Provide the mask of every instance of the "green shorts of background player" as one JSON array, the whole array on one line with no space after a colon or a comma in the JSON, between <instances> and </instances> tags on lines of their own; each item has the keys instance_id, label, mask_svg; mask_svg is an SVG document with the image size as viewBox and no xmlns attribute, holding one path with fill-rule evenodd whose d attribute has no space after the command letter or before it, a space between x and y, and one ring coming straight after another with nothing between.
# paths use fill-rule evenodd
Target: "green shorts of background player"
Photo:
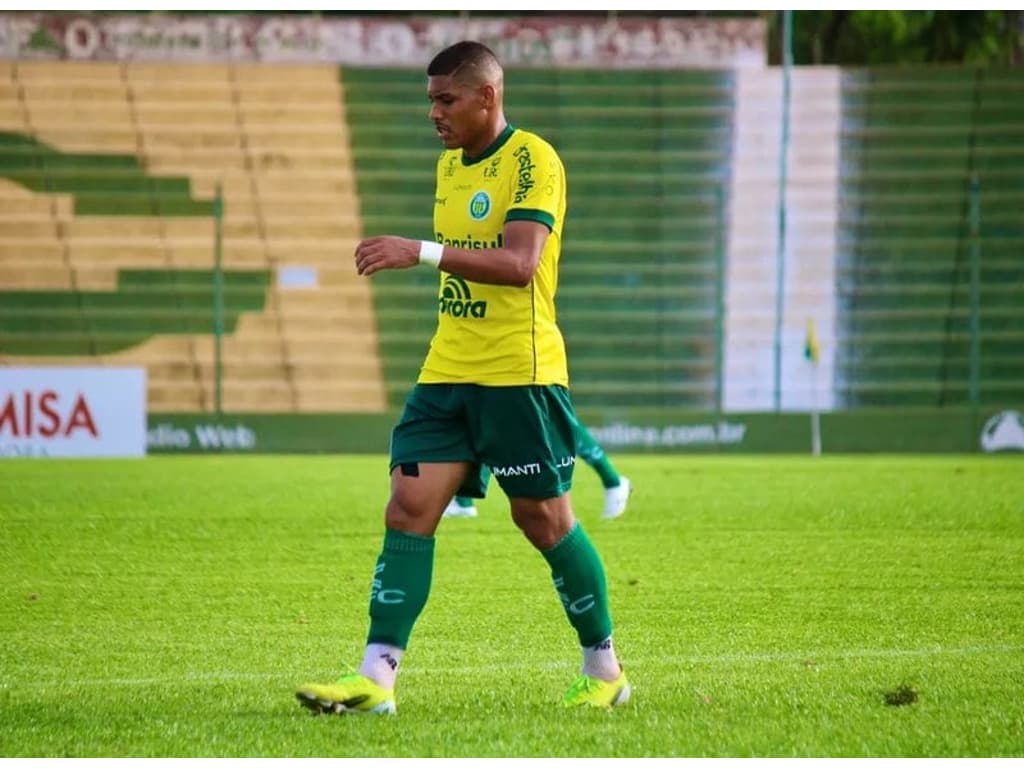
<instances>
[{"instance_id":1,"label":"green shorts of background player","mask_svg":"<svg viewBox=\"0 0 1024 768\"><path fill-rule=\"evenodd\" d=\"M617 472L609 457L583 424L577 420L575 428L576 448L577 456L582 459L597 472L604 488L604 507L602 513L603 519L611 519L621 516L625 511L629 496L632 490L630 480ZM456 495L443 512L445 517L472 518L479 515L473 497Z\"/></svg>"}]
</instances>

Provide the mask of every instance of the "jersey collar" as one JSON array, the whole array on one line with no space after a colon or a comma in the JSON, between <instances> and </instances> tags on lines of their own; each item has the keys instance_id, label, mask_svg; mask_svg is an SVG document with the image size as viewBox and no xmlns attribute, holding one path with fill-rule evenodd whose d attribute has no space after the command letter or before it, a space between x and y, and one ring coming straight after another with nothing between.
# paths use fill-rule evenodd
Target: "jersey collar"
<instances>
[{"instance_id":1,"label":"jersey collar","mask_svg":"<svg viewBox=\"0 0 1024 768\"><path fill-rule=\"evenodd\" d=\"M473 158L468 158L463 150L461 161L463 166L471 166L484 160L496 153L509 139L516 129L513 125L507 124L505 128L488 148L478 156Z\"/></svg>"}]
</instances>

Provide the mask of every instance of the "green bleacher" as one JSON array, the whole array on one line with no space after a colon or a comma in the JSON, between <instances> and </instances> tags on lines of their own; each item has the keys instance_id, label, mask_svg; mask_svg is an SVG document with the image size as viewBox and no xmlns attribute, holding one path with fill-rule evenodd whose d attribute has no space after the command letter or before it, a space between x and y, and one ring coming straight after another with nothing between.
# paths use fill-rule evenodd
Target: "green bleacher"
<instances>
[{"instance_id":1,"label":"green bleacher","mask_svg":"<svg viewBox=\"0 0 1024 768\"><path fill-rule=\"evenodd\" d=\"M108 292L69 290L0 290L0 354L40 357L105 354L127 350L159 334L212 333L213 329L213 275L211 270L170 270L122 269L118 271L117 290ZM214 201L192 199L188 177L151 176L136 158L128 155L62 152L25 134L0 132L0 176L38 193L61 193L73 196L75 215L212 217ZM263 310L270 278L267 270L230 270L224 274L224 333L233 331L241 312Z\"/></svg>"},{"instance_id":2,"label":"green bleacher","mask_svg":"<svg viewBox=\"0 0 1024 768\"><path fill-rule=\"evenodd\" d=\"M987 405L1018 403L1024 398L1024 79L1019 72L932 68L925 70L851 71L843 74L841 213L837 278L838 334L836 369L837 402L842 407L886 405L957 405L969 402L970 294L970 179L976 176L980 195L978 252L980 256L980 403Z\"/></svg>"},{"instance_id":3,"label":"green bleacher","mask_svg":"<svg viewBox=\"0 0 1024 768\"><path fill-rule=\"evenodd\" d=\"M567 170L569 201L558 298L559 320L568 345L573 395L579 407L652 405L708 408L714 406L717 251L723 235L718 203L731 152L732 74L715 72L638 72L515 70L506 73L506 115L512 124L541 134L559 150ZM366 235L394 233L430 240L435 163L442 148L430 126L423 70L347 69L342 72ZM436 319L437 274L421 269L379 275L373 282L389 402L401 405L421 365Z\"/></svg>"},{"instance_id":4,"label":"green bleacher","mask_svg":"<svg viewBox=\"0 0 1024 768\"><path fill-rule=\"evenodd\" d=\"M214 277L211 270L147 270L123 269L118 272L117 290L111 291L0 291L0 354L36 356L100 355L129 349L159 334L208 334L214 332ZM232 270L223 274L223 333L234 332L241 313L263 311L271 274L266 270Z\"/></svg>"},{"instance_id":5,"label":"green bleacher","mask_svg":"<svg viewBox=\"0 0 1024 768\"><path fill-rule=\"evenodd\" d=\"M0 131L0 177L7 178L37 193L60 193L74 195L74 215L167 216L213 216L213 200L196 200L191 198L190 181L185 177L150 176L135 156L108 154L64 153L25 134Z\"/></svg>"}]
</instances>

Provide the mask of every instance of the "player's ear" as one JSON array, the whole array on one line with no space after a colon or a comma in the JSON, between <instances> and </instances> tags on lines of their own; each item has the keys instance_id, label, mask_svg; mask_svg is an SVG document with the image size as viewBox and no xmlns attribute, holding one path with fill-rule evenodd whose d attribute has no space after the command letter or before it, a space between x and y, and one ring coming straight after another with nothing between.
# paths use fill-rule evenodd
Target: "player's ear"
<instances>
[{"instance_id":1,"label":"player's ear","mask_svg":"<svg viewBox=\"0 0 1024 768\"><path fill-rule=\"evenodd\" d=\"M494 107L496 100L496 90L493 84L485 83L480 86L478 93L482 106L489 109Z\"/></svg>"}]
</instances>

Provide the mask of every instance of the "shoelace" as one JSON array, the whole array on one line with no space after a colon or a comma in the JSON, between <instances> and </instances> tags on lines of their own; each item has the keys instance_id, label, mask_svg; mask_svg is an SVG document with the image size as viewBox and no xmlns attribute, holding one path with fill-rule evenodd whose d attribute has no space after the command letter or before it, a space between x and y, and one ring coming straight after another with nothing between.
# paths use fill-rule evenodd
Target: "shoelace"
<instances>
[{"instance_id":1,"label":"shoelace","mask_svg":"<svg viewBox=\"0 0 1024 768\"><path fill-rule=\"evenodd\" d=\"M335 685L339 685L348 683L359 682L362 677L358 672L350 672L342 676L335 681Z\"/></svg>"},{"instance_id":2,"label":"shoelace","mask_svg":"<svg viewBox=\"0 0 1024 768\"><path fill-rule=\"evenodd\" d=\"M602 681L590 677L585 675L580 675L573 683L570 689L569 696L570 698L580 693L588 693L599 688Z\"/></svg>"}]
</instances>

